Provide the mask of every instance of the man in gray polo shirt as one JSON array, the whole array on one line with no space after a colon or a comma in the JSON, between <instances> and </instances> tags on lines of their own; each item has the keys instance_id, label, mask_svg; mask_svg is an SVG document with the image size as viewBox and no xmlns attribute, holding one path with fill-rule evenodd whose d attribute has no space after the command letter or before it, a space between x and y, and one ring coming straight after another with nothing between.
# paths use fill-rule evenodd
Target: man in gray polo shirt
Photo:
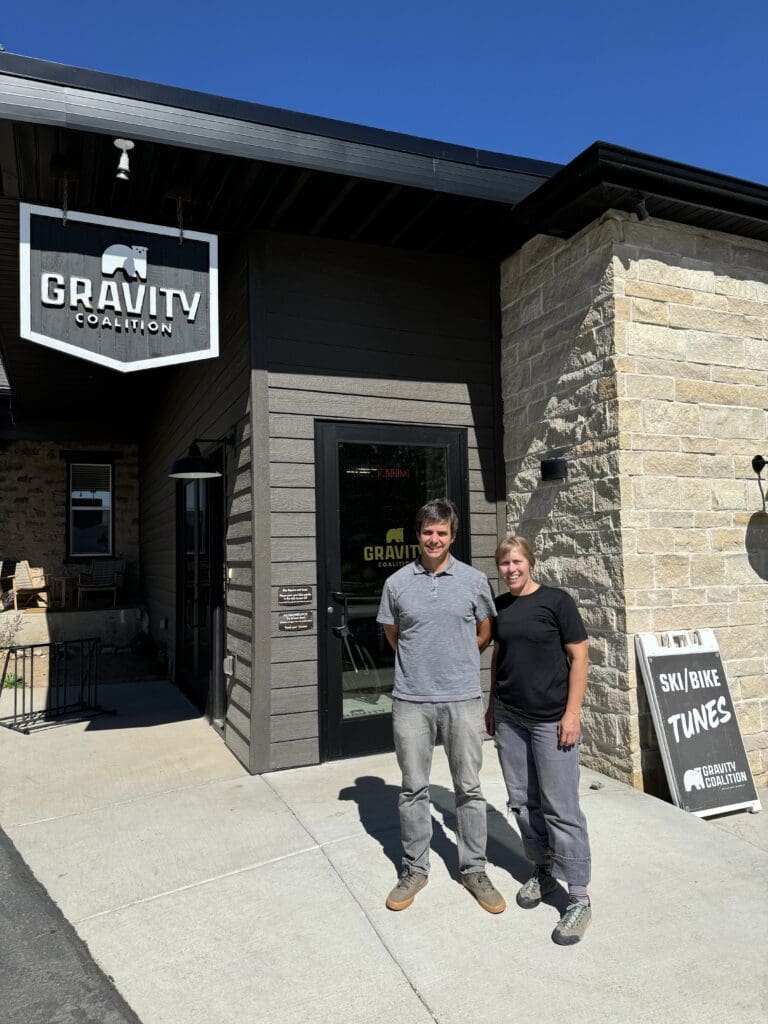
<instances>
[{"instance_id":1,"label":"man in gray polo shirt","mask_svg":"<svg viewBox=\"0 0 768 1024\"><path fill-rule=\"evenodd\" d=\"M429 776L435 742L440 734L449 762L456 798L458 855L462 881L484 909L494 914L504 911L506 904L485 873L487 832L486 807L478 779L482 760L483 717L479 654L491 639L491 617L497 613L486 576L452 557L449 550L459 528L455 505L446 499L435 499L422 506L415 520L420 557L386 579L377 618L396 654L393 696L393 725L396 751L402 777L399 811L404 855L400 879L385 901L391 910L405 910L427 883L432 825L429 790Z\"/></svg>"}]
</instances>

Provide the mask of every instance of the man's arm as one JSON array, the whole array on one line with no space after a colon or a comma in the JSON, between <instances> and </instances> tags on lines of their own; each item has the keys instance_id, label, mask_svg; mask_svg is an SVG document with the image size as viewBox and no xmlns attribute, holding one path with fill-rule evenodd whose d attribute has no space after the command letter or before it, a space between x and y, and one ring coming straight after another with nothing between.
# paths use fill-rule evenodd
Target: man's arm
<instances>
[{"instance_id":1,"label":"man's arm","mask_svg":"<svg viewBox=\"0 0 768 1024\"><path fill-rule=\"evenodd\" d=\"M492 617L490 616L476 624L476 638L478 647L481 652L489 645L492 635Z\"/></svg>"},{"instance_id":2,"label":"man's arm","mask_svg":"<svg viewBox=\"0 0 768 1024\"><path fill-rule=\"evenodd\" d=\"M568 678L568 694L566 708L562 718L558 725L558 741L561 747L570 746L578 741L580 733L580 712L587 685L588 671L588 641L584 640L576 643L568 643L564 645L570 664Z\"/></svg>"},{"instance_id":3,"label":"man's arm","mask_svg":"<svg viewBox=\"0 0 768 1024\"><path fill-rule=\"evenodd\" d=\"M383 624L383 629L388 642L391 646L392 650L396 652L397 648L399 633L399 627L393 624Z\"/></svg>"}]
</instances>

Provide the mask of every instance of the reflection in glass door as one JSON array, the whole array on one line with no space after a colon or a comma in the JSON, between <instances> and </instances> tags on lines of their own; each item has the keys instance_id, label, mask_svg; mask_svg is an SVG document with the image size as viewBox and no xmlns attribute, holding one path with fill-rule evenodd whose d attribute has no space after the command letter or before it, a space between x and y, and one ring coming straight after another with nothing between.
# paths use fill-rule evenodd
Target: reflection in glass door
<instances>
[{"instance_id":1,"label":"reflection in glass door","mask_svg":"<svg viewBox=\"0 0 768 1024\"><path fill-rule=\"evenodd\" d=\"M447 495L457 503L465 527L466 437L464 430L339 423L318 425L319 503L319 541L322 553L319 600L323 679L321 704L324 756L336 757L392 748L391 720L394 655L376 619L383 583L389 575L418 556L413 524L415 513L426 500ZM468 557L463 531L453 548L458 557Z\"/></svg>"}]
</instances>

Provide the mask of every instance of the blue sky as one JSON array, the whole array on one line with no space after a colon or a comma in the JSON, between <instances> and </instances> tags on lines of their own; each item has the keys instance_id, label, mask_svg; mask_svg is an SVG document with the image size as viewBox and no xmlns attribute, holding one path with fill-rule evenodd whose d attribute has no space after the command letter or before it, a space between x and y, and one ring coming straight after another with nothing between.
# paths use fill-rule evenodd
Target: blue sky
<instances>
[{"instance_id":1,"label":"blue sky","mask_svg":"<svg viewBox=\"0 0 768 1024\"><path fill-rule=\"evenodd\" d=\"M727 5L709 0L651 0L643 4L581 0L529 3L489 0L390 0L386 4L346 0L319 2L207 0L66 4L41 0L13 7L0 22L0 41L8 51L508 153L564 163L597 139L768 184L768 89L765 76L768 3L749 0Z\"/></svg>"}]
</instances>

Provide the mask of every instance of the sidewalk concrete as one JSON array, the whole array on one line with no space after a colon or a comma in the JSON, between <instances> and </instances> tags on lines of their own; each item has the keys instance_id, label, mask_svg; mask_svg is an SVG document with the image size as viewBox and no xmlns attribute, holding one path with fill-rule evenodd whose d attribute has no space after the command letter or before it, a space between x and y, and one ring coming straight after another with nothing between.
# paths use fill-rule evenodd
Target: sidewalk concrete
<instances>
[{"instance_id":1,"label":"sidewalk concrete","mask_svg":"<svg viewBox=\"0 0 768 1024\"><path fill-rule=\"evenodd\" d=\"M102 703L117 705L121 714L22 736L0 730L0 821L17 848L144 1024L326 1024L407 1024L529 1021L550 1024L580 1019L607 1024L660 1021L759 1024L766 1004L765 942L768 934L768 814L704 821L590 771L583 771L582 790L594 848L593 923L582 945L557 948L549 939L565 897L562 890L533 912L514 906L514 892L528 871L516 833L502 814L505 793L492 746L487 746L483 776L489 807L489 872L511 906L497 918L482 911L457 881L453 802L445 756L437 750L433 775L434 830L430 884L406 913L388 913L383 901L396 876L399 848L396 806L399 779L393 754L380 755L252 778L243 771L214 733L167 683L106 687Z\"/></svg>"}]
</instances>

